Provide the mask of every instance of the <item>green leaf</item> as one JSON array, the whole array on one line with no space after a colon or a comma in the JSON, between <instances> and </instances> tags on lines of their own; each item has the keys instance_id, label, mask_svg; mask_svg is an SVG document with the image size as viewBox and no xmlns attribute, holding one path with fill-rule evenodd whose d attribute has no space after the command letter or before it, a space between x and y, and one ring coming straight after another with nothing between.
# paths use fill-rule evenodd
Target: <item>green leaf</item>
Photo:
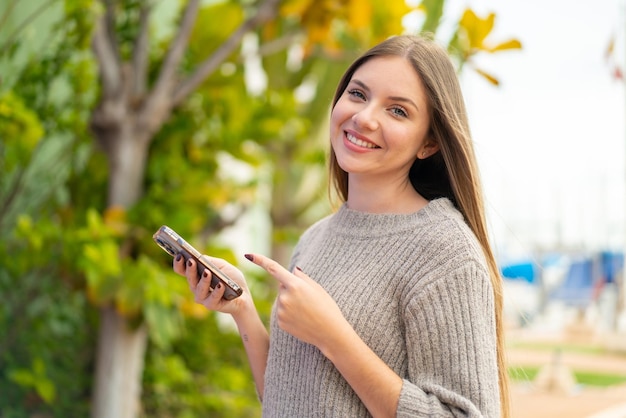
<instances>
[{"instance_id":1,"label":"green leaf","mask_svg":"<svg viewBox=\"0 0 626 418\"><path fill-rule=\"evenodd\" d=\"M23 100L12 92L10 91L0 95L0 137L2 140L0 143L0 168L9 172L19 167L24 167L28 162L34 150L44 135L44 129L38 117L34 112L27 108Z\"/></svg>"},{"instance_id":2,"label":"green leaf","mask_svg":"<svg viewBox=\"0 0 626 418\"><path fill-rule=\"evenodd\" d=\"M16 369L9 372L9 378L16 383L22 386L34 389L39 396L47 403L53 402L56 396L56 390L54 384L46 375L46 367L44 361L39 357L35 357L31 365L31 369Z\"/></svg>"},{"instance_id":3,"label":"green leaf","mask_svg":"<svg viewBox=\"0 0 626 418\"><path fill-rule=\"evenodd\" d=\"M438 30L441 19L443 15L445 0L423 0L419 7L424 13L425 19L420 32L423 32L435 34Z\"/></svg>"}]
</instances>

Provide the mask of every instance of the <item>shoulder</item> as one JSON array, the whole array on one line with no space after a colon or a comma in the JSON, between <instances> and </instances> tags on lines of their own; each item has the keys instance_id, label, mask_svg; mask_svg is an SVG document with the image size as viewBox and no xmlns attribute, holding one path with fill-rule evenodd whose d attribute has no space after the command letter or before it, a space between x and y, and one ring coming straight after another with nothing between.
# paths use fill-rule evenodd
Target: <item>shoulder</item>
<instances>
[{"instance_id":1,"label":"shoulder","mask_svg":"<svg viewBox=\"0 0 626 418\"><path fill-rule=\"evenodd\" d=\"M422 234L419 241L414 244L420 255L413 266L412 273L407 279L405 290L405 296L410 300L434 287L443 287L462 292L473 286L490 288L489 271L484 252L476 237L465 221L462 215L448 199L438 199L433 201L425 208L428 221L425 226L426 231Z\"/></svg>"},{"instance_id":2,"label":"shoulder","mask_svg":"<svg viewBox=\"0 0 626 418\"><path fill-rule=\"evenodd\" d=\"M336 216L336 213L332 213L322 218L311 225L302 233L298 241L298 244L309 241L315 237L320 235L327 231L331 228L331 223L332 219Z\"/></svg>"},{"instance_id":3,"label":"shoulder","mask_svg":"<svg viewBox=\"0 0 626 418\"><path fill-rule=\"evenodd\" d=\"M452 253L464 256L476 256L480 259L484 258L482 249L476 237L465 221L463 216L448 199L442 198L430 202L425 209L425 214L428 219L427 232L423 237L429 241L425 248L431 252L433 256L444 255L447 253Z\"/></svg>"}]
</instances>

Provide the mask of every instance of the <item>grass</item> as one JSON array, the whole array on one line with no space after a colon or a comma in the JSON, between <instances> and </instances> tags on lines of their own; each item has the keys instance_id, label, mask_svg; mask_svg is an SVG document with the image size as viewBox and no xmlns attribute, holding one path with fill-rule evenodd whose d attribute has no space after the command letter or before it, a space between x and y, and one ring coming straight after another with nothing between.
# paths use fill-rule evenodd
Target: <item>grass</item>
<instances>
[{"instance_id":1,"label":"grass","mask_svg":"<svg viewBox=\"0 0 626 418\"><path fill-rule=\"evenodd\" d=\"M516 381L530 381L534 380L539 371L539 367L527 367L516 366L512 367L509 367L509 376L511 380Z\"/></svg>"},{"instance_id":2,"label":"grass","mask_svg":"<svg viewBox=\"0 0 626 418\"><path fill-rule=\"evenodd\" d=\"M573 371L574 376L578 384L597 387L606 387L626 383L626 375L620 374L612 374L592 372ZM539 367L526 367L517 366L509 368L509 376L514 381L531 381L535 379L540 369Z\"/></svg>"},{"instance_id":3,"label":"grass","mask_svg":"<svg viewBox=\"0 0 626 418\"><path fill-rule=\"evenodd\" d=\"M626 383L626 375L604 374L588 372L576 372L575 370L574 374L577 382L584 385L604 387Z\"/></svg>"},{"instance_id":4,"label":"grass","mask_svg":"<svg viewBox=\"0 0 626 418\"><path fill-rule=\"evenodd\" d=\"M593 343L575 342L551 341L523 341L517 340L513 341L509 340L507 346L510 349L517 349L546 352L557 354L573 353L594 356L603 356L610 355L619 360L622 359L626 362L626 352L609 350L605 347ZM626 374L622 373L618 373L572 370L575 379L578 384L593 387L606 387L615 385L626 384ZM509 369L509 375L512 381L524 382L525 381L533 381L537 376L540 370L540 366L532 366L512 365Z\"/></svg>"}]
</instances>

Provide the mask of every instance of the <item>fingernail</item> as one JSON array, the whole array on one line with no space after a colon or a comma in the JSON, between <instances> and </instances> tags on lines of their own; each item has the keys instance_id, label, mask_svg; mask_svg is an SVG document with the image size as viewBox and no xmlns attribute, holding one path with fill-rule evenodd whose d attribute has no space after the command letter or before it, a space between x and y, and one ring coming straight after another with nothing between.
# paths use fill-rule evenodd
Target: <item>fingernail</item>
<instances>
[{"instance_id":1,"label":"fingernail","mask_svg":"<svg viewBox=\"0 0 626 418\"><path fill-rule=\"evenodd\" d=\"M192 262L190 258L187 262L187 266L191 267L192 266Z\"/></svg>"},{"instance_id":2,"label":"fingernail","mask_svg":"<svg viewBox=\"0 0 626 418\"><path fill-rule=\"evenodd\" d=\"M203 274L202 275L203 278L208 278L208 270L204 270Z\"/></svg>"},{"instance_id":3,"label":"fingernail","mask_svg":"<svg viewBox=\"0 0 626 418\"><path fill-rule=\"evenodd\" d=\"M299 271L303 272L303 271L300 267L296 265L295 268Z\"/></svg>"},{"instance_id":4,"label":"fingernail","mask_svg":"<svg viewBox=\"0 0 626 418\"><path fill-rule=\"evenodd\" d=\"M181 260L182 256L180 253L176 255L175 260L177 262L179 262Z\"/></svg>"},{"instance_id":5,"label":"fingernail","mask_svg":"<svg viewBox=\"0 0 626 418\"><path fill-rule=\"evenodd\" d=\"M220 289L221 287L221 283L219 283L216 285L216 289Z\"/></svg>"},{"instance_id":6,"label":"fingernail","mask_svg":"<svg viewBox=\"0 0 626 418\"><path fill-rule=\"evenodd\" d=\"M249 254L245 254L244 256L246 256L244 257L251 261L254 261L254 259L253 255Z\"/></svg>"}]
</instances>

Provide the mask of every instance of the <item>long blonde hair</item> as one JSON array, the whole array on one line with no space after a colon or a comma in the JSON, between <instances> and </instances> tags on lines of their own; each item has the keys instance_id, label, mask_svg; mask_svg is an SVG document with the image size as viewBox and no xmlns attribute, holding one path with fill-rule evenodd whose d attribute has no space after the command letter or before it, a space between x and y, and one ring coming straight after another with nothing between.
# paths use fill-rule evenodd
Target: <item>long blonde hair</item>
<instances>
[{"instance_id":1,"label":"long blonde hair","mask_svg":"<svg viewBox=\"0 0 626 418\"><path fill-rule=\"evenodd\" d=\"M410 62L424 85L430 109L430 136L439 146L439 152L424 160L416 159L409 173L409 177L413 186L421 195L430 200L439 197L448 197L462 214L481 245L487 261L495 299L495 312L501 412L503 417L510 417L508 373L506 365L503 314L502 280L491 247L487 230L481 185L469 127L465 104L455 69L446 51L431 39L412 35L403 35L390 38L375 46L356 59L343 75L336 90L333 102L333 108L346 88L356 70L363 64L374 57L385 56L402 56ZM339 166L331 147L330 160L330 180L340 198L346 202L348 195L348 174Z\"/></svg>"}]
</instances>

